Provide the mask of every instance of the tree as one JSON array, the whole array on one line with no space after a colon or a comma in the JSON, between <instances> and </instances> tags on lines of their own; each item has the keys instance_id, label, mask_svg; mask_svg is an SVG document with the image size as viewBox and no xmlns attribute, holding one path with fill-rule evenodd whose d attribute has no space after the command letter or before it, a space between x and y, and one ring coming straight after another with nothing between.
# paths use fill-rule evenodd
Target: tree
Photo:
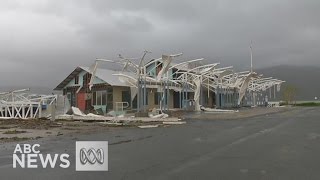
<instances>
[{"instance_id":1,"label":"tree","mask_svg":"<svg viewBox=\"0 0 320 180\"><path fill-rule=\"evenodd\" d=\"M286 104L292 104L294 102L298 91L296 87L292 85L286 85L283 90L282 97Z\"/></svg>"}]
</instances>

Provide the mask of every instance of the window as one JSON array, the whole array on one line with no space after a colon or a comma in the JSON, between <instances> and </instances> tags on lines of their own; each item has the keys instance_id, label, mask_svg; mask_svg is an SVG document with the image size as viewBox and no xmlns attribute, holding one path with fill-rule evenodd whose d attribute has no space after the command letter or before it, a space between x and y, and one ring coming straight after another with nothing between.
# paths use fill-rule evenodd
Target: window
<instances>
[{"instance_id":1,"label":"window","mask_svg":"<svg viewBox=\"0 0 320 180\"><path fill-rule=\"evenodd\" d=\"M92 75L90 73L86 73L83 77L83 85L88 85L90 81Z\"/></svg>"},{"instance_id":2,"label":"window","mask_svg":"<svg viewBox=\"0 0 320 180\"><path fill-rule=\"evenodd\" d=\"M102 103L100 104L104 105L108 104L106 103L107 101L107 93L102 93Z\"/></svg>"},{"instance_id":3,"label":"window","mask_svg":"<svg viewBox=\"0 0 320 180\"><path fill-rule=\"evenodd\" d=\"M93 92L92 95L92 105L96 105L96 92Z\"/></svg>"},{"instance_id":4,"label":"window","mask_svg":"<svg viewBox=\"0 0 320 180\"><path fill-rule=\"evenodd\" d=\"M131 106L131 98L130 91L122 91L122 102L128 102L129 106Z\"/></svg>"},{"instance_id":5,"label":"window","mask_svg":"<svg viewBox=\"0 0 320 180\"><path fill-rule=\"evenodd\" d=\"M107 106L107 112L113 109L113 88L111 87L109 88L107 88L107 90L96 91L92 93L92 105L97 106Z\"/></svg>"},{"instance_id":6,"label":"window","mask_svg":"<svg viewBox=\"0 0 320 180\"><path fill-rule=\"evenodd\" d=\"M209 91L202 91L203 95L203 100L202 98L203 103L202 101L203 105L208 105L208 94L207 96L208 92Z\"/></svg>"},{"instance_id":7,"label":"window","mask_svg":"<svg viewBox=\"0 0 320 180\"><path fill-rule=\"evenodd\" d=\"M77 107L76 106L76 99L75 92L68 92L67 94L67 98L71 106Z\"/></svg>"},{"instance_id":8,"label":"window","mask_svg":"<svg viewBox=\"0 0 320 180\"><path fill-rule=\"evenodd\" d=\"M161 62L157 62L156 74L159 75L157 74L161 71L162 67L162 63Z\"/></svg>"},{"instance_id":9,"label":"window","mask_svg":"<svg viewBox=\"0 0 320 180\"><path fill-rule=\"evenodd\" d=\"M113 88L111 87L107 89L107 107L108 111L113 109Z\"/></svg>"},{"instance_id":10,"label":"window","mask_svg":"<svg viewBox=\"0 0 320 180\"><path fill-rule=\"evenodd\" d=\"M179 74L177 73L178 69L177 68L173 68L172 71L172 75L173 73L172 78L173 79L177 79Z\"/></svg>"},{"instance_id":11,"label":"window","mask_svg":"<svg viewBox=\"0 0 320 180\"><path fill-rule=\"evenodd\" d=\"M137 108L137 94L132 101L132 108L135 109Z\"/></svg>"},{"instance_id":12,"label":"window","mask_svg":"<svg viewBox=\"0 0 320 180\"><path fill-rule=\"evenodd\" d=\"M96 92L96 105L102 105L102 94L105 92L101 91L97 91L99 92Z\"/></svg>"},{"instance_id":13,"label":"window","mask_svg":"<svg viewBox=\"0 0 320 180\"><path fill-rule=\"evenodd\" d=\"M148 105L148 94L149 94L147 90L146 93L146 104L144 105Z\"/></svg>"},{"instance_id":14,"label":"window","mask_svg":"<svg viewBox=\"0 0 320 180\"><path fill-rule=\"evenodd\" d=\"M107 100L107 91L95 91L97 92L93 92L93 96L92 101L93 99L93 105L108 105L106 104Z\"/></svg>"},{"instance_id":15,"label":"window","mask_svg":"<svg viewBox=\"0 0 320 180\"><path fill-rule=\"evenodd\" d=\"M79 75L75 76L75 83L76 85L79 84L79 76L77 76Z\"/></svg>"},{"instance_id":16,"label":"window","mask_svg":"<svg viewBox=\"0 0 320 180\"><path fill-rule=\"evenodd\" d=\"M72 101L71 97L71 93L68 92L67 95L68 102L71 104Z\"/></svg>"}]
</instances>

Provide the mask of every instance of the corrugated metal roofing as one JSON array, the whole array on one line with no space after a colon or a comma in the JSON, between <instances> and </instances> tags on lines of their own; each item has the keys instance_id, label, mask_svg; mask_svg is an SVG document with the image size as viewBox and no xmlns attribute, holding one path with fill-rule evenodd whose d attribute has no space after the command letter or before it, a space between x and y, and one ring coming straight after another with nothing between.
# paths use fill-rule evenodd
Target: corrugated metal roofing
<instances>
[{"instance_id":1,"label":"corrugated metal roofing","mask_svg":"<svg viewBox=\"0 0 320 180\"><path fill-rule=\"evenodd\" d=\"M97 75L95 76L104 81L112 86L129 86L125 83L120 81L118 76L112 75L114 74L118 74L122 72L120 71L116 71L112 70L104 69L97 68L96 74ZM79 67L88 72L90 72L89 67Z\"/></svg>"}]
</instances>

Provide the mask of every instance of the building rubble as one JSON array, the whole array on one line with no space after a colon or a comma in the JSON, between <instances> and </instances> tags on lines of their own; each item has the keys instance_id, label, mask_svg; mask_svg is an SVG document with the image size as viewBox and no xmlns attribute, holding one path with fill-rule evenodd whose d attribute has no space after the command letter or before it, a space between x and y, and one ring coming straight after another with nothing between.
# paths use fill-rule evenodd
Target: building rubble
<instances>
[{"instance_id":1,"label":"building rubble","mask_svg":"<svg viewBox=\"0 0 320 180\"><path fill-rule=\"evenodd\" d=\"M172 122L181 121L181 119L174 117L168 117L168 115L165 116L167 117L162 117L165 115L161 114L161 116L145 117L124 116L120 115L121 116L106 116L94 114L93 113L85 114L78 108L74 107L72 107L72 113L71 115L65 114L56 116L56 119L59 120L70 120L89 121L110 121L115 123L120 122L133 122L137 121L144 122L161 122L168 121Z\"/></svg>"},{"instance_id":2,"label":"building rubble","mask_svg":"<svg viewBox=\"0 0 320 180\"><path fill-rule=\"evenodd\" d=\"M41 95L33 94L29 93L30 89L19 89L21 90L16 90L9 92L0 92L0 119L32 119L46 117L50 117L55 108L58 95Z\"/></svg>"}]
</instances>

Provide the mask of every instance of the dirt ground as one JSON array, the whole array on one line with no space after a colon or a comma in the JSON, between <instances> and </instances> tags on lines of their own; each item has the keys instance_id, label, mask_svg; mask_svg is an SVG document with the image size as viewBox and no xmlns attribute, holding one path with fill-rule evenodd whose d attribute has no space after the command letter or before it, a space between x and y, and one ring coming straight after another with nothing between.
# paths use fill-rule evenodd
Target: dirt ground
<instances>
[{"instance_id":1,"label":"dirt ground","mask_svg":"<svg viewBox=\"0 0 320 180\"><path fill-rule=\"evenodd\" d=\"M53 136L62 136L68 134L84 133L88 133L102 131L112 128L131 128L136 127L143 124L143 125L150 124L155 124L155 122L146 123L136 122L130 122L114 124L109 124L102 122L93 122L71 121L52 121L44 119L27 119L29 120L13 119L15 120L9 119L11 120L0 120L0 143L8 142L29 140L36 139Z\"/></svg>"}]
</instances>

